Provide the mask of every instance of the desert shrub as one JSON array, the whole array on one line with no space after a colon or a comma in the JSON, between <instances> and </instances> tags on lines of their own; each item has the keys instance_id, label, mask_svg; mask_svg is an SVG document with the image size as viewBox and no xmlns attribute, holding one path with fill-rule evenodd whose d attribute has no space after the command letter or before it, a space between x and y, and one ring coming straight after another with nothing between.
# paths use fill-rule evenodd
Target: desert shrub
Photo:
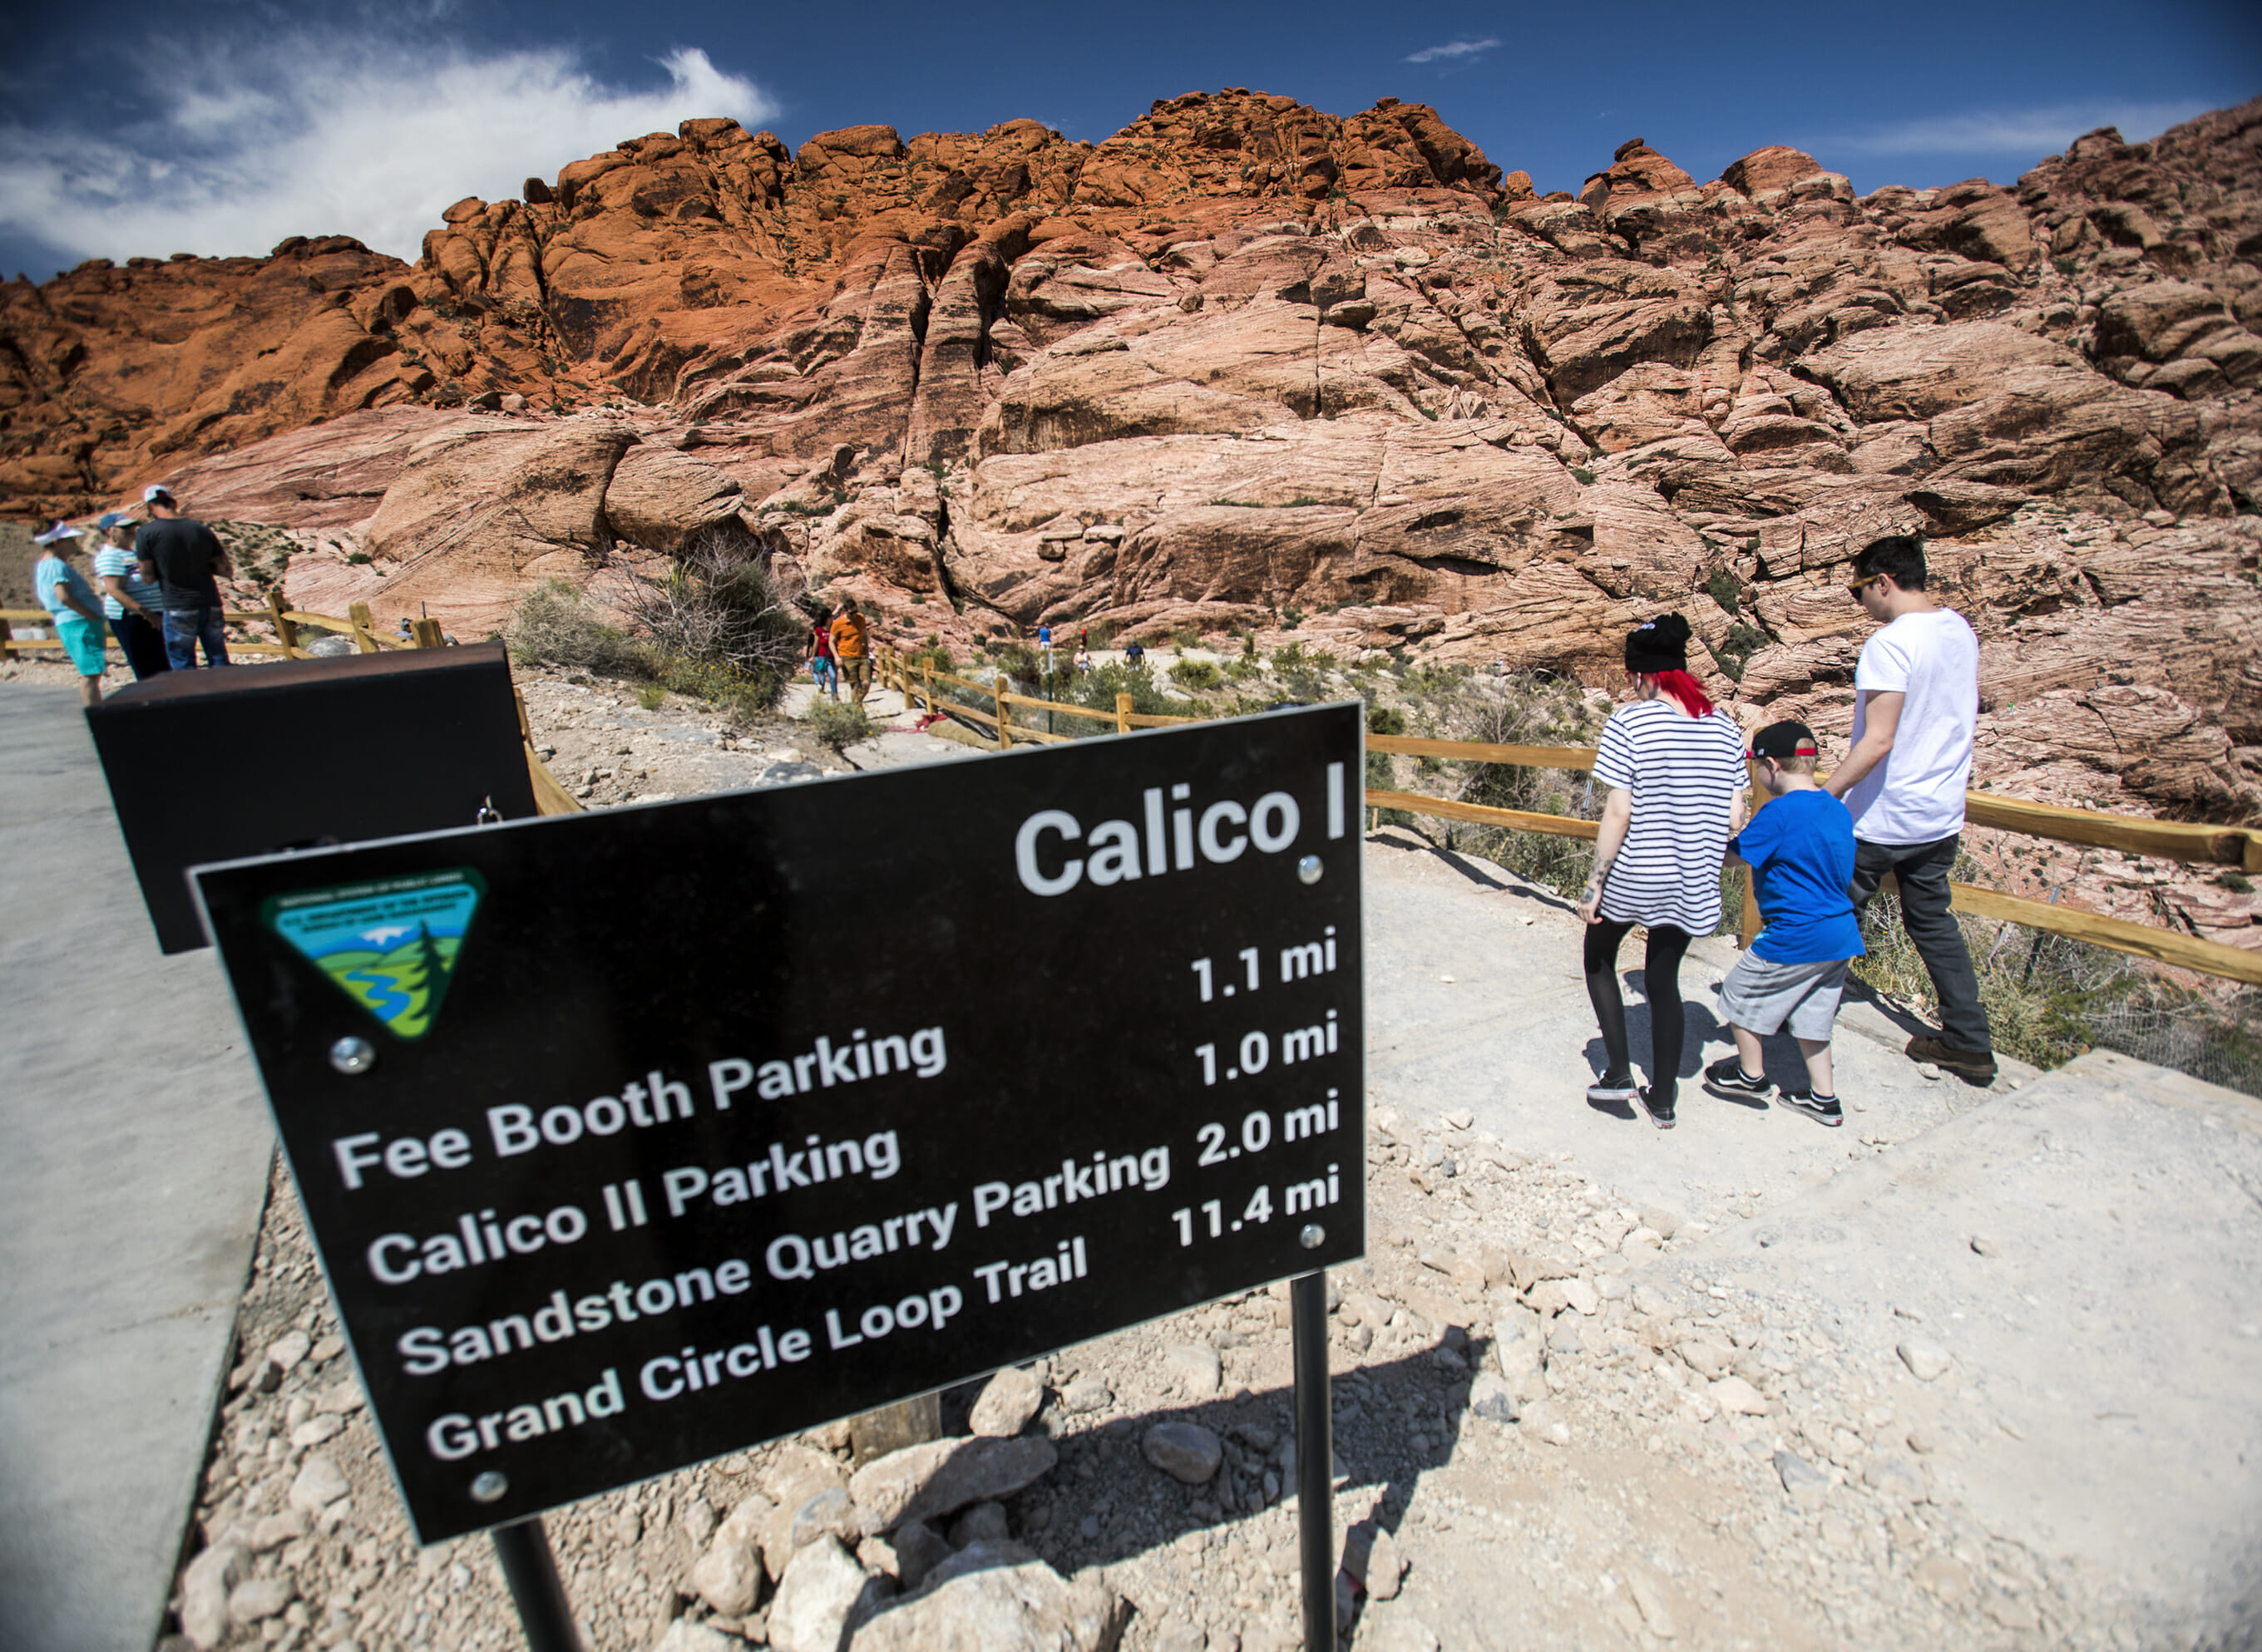
<instances>
[{"instance_id":1,"label":"desert shrub","mask_svg":"<svg viewBox=\"0 0 2262 1652\"><path fill-rule=\"evenodd\" d=\"M2004 923L1958 914L1997 1051L2048 1069L2095 1047L2111 1049L2249 1094L2262 1095L2262 994L2250 988L2223 995L2193 990L2142 959L2071 938ZM1854 962L1853 973L1877 991L1905 1002L1922 1015L1936 1016L1937 1002L1928 974L1905 930L1896 894L1886 890L1871 901L1862 917L1866 955ZM1971 881L1979 873L1967 860L1957 868L1957 878Z\"/></svg>"},{"instance_id":2,"label":"desert shrub","mask_svg":"<svg viewBox=\"0 0 2262 1652\"><path fill-rule=\"evenodd\" d=\"M809 623L797 607L783 595L759 554L758 542L736 524L721 524L692 535L663 576L631 576L623 586L623 605L645 634L655 656L653 674L666 680L668 664L685 662L738 686L738 694L750 693L772 704L783 684L797 671L804 649Z\"/></svg>"},{"instance_id":3,"label":"desert shrub","mask_svg":"<svg viewBox=\"0 0 2262 1652\"><path fill-rule=\"evenodd\" d=\"M1180 707L1164 695L1154 679L1151 666L1143 662L1136 668L1121 660L1096 664L1091 672L1079 678L1064 698L1069 702L1113 713L1118 693L1130 693L1133 710L1146 715L1170 715ZM1102 733L1109 731L1098 723L1075 728L1082 720L1064 719L1060 732Z\"/></svg>"},{"instance_id":4,"label":"desert shrub","mask_svg":"<svg viewBox=\"0 0 2262 1652\"><path fill-rule=\"evenodd\" d=\"M656 684L648 684L638 690L636 698L639 706L648 711L658 710L664 704L666 690Z\"/></svg>"},{"instance_id":5,"label":"desert shrub","mask_svg":"<svg viewBox=\"0 0 2262 1652\"><path fill-rule=\"evenodd\" d=\"M505 635L512 657L522 664L546 664L614 675L633 674L641 669L641 656L626 631L608 622L583 590L560 578L544 580L520 600Z\"/></svg>"},{"instance_id":6,"label":"desert shrub","mask_svg":"<svg viewBox=\"0 0 2262 1652\"><path fill-rule=\"evenodd\" d=\"M1198 691L1214 689L1221 686L1224 677L1214 662L1181 659L1170 665L1168 675L1172 681L1184 688Z\"/></svg>"},{"instance_id":7,"label":"desert shrub","mask_svg":"<svg viewBox=\"0 0 2262 1652\"><path fill-rule=\"evenodd\" d=\"M851 700L834 701L825 696L815 699L804 717L817 740L837 751L872 737L873 728L862 707Z\"/></svg>"}]
</instances>

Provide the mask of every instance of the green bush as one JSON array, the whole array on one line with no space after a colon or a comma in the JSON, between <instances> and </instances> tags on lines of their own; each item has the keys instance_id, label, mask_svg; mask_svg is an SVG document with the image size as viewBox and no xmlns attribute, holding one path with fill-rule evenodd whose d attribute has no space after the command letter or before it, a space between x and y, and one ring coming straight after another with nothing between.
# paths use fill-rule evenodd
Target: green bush
<instances>
[{"instance_id":1,"label":"green bush","mask_svg":"<svg viewBox=\"0 0 2262 1652\"><path fill-rule=\"evenodd\" d=\"M665 701L666 690L656 684L650 684L639 688L636 695L638 705L645 710L652 711L659 709Z\"/></svg>"},{"instance_id":2,"label":"green bush","mask_svg":"<svg viewBox=\"0 0 2262 1652\"><path fill-rule=\"evenodd\" d=\"M512 657L522 664L544 664L617 676L640 673L644 661L628 632L606 621L583 590L561 578L544 579L519 601L505 634Z\"/></svg>"},{"instance_id":3,"label":"green bush","mask_svg":"<svg viewBox=\"0 0 2262 1652\"><path fill-rule=\"evenodd\" d=\"M1132 698L1132 709L1144 715L1171 715L1182 708L1163 693L1153 677L1151 665L1143 662L1135 669L1126 662L1115 661L1099 664L1077 679L1065 697L1066 703L1080 704L1098 710L1114 711L1118 693L1129 693ZM1100 733L1107 731L1100 725L1095 724L1077 732ZM1081 720L1065 720L1061 733L1071 732L1066 724Z\"/></svg>"},{"instance_id":4,"label":"green bush","mask_svg":"<svg viewBox=\"0 0 2262 1652\"><path fill-rule=\"evenodd\" d=\"M862 707L851 700L834 701L826 696L814 699L805 717L817 740L837 751L872 737L873 728Z\"/></svg>"},{"instance_id":5,"label":"green bush","mask_svg":"<svg viewBox=\"0 0 2262 1652\"><path fill-rule=\"evenodd\" d=\"M1741 590L1734 576L1730 571L1724 568L1716 570L1706 579L1705 589L1717 603L1732 617L1740 614Z\"/></svg>"},{"instance_id":6,"label":"green bush","mask_svg":"<svg viewBox=\"0 0 2262 1652\"><path fill-rule=\"evenodd\" d=\"M1183 688L1197 691L1212 690L1221 686L1224 676L1214 662L1181 659L1171 664L1168 672L1170 679Z\"/></svg>"}]
</instances>

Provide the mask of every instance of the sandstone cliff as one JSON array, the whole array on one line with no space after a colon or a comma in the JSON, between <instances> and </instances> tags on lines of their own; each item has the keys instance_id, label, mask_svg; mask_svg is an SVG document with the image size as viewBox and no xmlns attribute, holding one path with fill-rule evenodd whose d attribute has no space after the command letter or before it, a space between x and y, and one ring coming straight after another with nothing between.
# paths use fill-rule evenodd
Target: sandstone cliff
<instances>
[{"instance_id":1,"label":"sandstone cliff","mask_svg":"<svg viewBox=\"0 0 2262 1652\"><path fill-rule=\"evenodd\" d=\"M458 203L410 268L337 238L286 243L269 258L88 265L43 286L0 285L0 493L18 511L87 509L167 475L205 513L326 530L335 543L292 563L293 598L430 609L483 629L531 577L590 567L620 543L666 550L701 522L740 519L796 570L875 598L909 630L963 636L1075 616L1135 627L1283 629L1344 650L1391 646L1614 680L1617 636L1647 613L1685 610L1711 649L1715 685L1755 716L1797 714L1842 736L1862 620L1841 591L1845 561L1870 535L1920 530L1985 643L1983 777L2035 796L2244 820L2262 813L2262 100L2139 144L2092 133L2016 183L1854 195L1845 178L1794 149L1762 148L1702 184L1638 139L1573 196L1536 197L1422 107L1389 102L1344 120L1279 97L1235 90L1175 98L1097 147L1019 120L971 136L852 127L800 147L708 119L574 163L515 201ZM2215 933L2251 927L2251 900L2203 889L2183 904Z\"/></svg>"}]
</instances>

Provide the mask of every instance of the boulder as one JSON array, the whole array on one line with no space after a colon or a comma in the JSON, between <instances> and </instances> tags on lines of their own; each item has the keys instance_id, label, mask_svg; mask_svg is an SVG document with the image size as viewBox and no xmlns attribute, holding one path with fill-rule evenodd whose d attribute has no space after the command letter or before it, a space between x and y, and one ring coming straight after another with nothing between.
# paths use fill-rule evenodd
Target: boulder
<instances>
[{"instance_id":1,"label":"boulder","mask_svg":"<svg viewBox=\"0 0 2262 1652\"><path fill-rule=\"evenodd\" d=\"M614 535L640 547L673 552L681 549L687 540L701 531L735 520L745 503L743 485L737 478L678 450L653 443L638 442L623 451L604 485L602 508Z\"/></svg>"},{"instance_id":2,"label":"boulder","mask_svg":"<svg viewBox=\"0 0 2262 1652\"><path fill-rule=\"evenodd\" d=\"M947 1439L907 1447L868 1462L853 1476L848 1484L863 1531L883 1533L907 1520L933 1521L977 1501L1002 1499L1021 1490L1050 1471L1059 1457L1050 1439L1032 1437L1015 1439Z\"/></svg>"},{"instance_id":3,"label":"boulder","mask_svg":"<svg viewBox=\"0 0 2262 1652\"><path fill-rule=\"evenodd\" d=\"M1165 1421L1151 1426L1142 1438L1142 1452L1150 1463L1185 1485L1205 1485L1216 1476L1222 1461L1222 1444L1215 1433L1201 1425L1183 1421Z\"/></svg>"},{"instance_id":4,"label":"boulder","mask_svg":"<svg viewBox=\"0 0 2262 1652\"><path fill-rule=\"evenodd\" d=\"M863 1622L850 1642L848 1652L1114 1652L1128 1615L1122 1601L1090 1572L1065 1581L1050 1566L1012 1544L976 1543L938 1567L924 1587Z\"/></svg>"},{"instance_id":5,"label":"boulder","mask_svg":"<svg viewBox=\"0 0 2262 1652\"><path fill-rule=\"evenodd\" d=\"M829 1533L796 1553L788 1565L767 1613L769 1643L778 1652L839 1652L853 1620L866 1615L887 1597L885 1580L870 1577Z\"/></svg>"},{"instance_id":6,"label":"boulder","mask_svg":"<svg viewBox=\"0 0 2262 1652\"><path fill-rule=\"evenodd\" d=\"M977 1437L1008 1438L1017 1435L1036 1412L1042 1401L1043 1387L1033 1373L1017 1367L1007 1367L996 1373L984 1386L969 1413L969 1428Z\"/></svg>"},{"instance_id":7,"label":"boulder","mask_svg":"<svg viewBox=\"0 0 2262 1652\"><path fill-rule=\"evenodd\" d=\"M201 1652L210 1652L226 1639L234 1625L230 1598L249 1568L251 1555L241 1544L223 1541L204 1550L184 1568L181 1583L178 1614L184 1633Z\"/></svg>"}]
</instances>

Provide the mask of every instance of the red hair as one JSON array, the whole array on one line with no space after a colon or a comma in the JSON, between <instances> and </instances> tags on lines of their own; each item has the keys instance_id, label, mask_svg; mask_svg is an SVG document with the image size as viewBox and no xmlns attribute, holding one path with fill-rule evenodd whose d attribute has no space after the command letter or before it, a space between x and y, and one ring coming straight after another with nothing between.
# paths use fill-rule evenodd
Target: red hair
<instances>
[{"instance_id":1,"label":"red hair","mask_svg":"<svg viewBox=\"0 0 2262 1652\"><path fill-rule=\"evenodd\" d=\"M1713 712L1715 706L1696 679L1684 670L1675 669L1650 674L1661 690L1669 694L1693 717L1703 717Z\"/></svg>"}]
</instances>

